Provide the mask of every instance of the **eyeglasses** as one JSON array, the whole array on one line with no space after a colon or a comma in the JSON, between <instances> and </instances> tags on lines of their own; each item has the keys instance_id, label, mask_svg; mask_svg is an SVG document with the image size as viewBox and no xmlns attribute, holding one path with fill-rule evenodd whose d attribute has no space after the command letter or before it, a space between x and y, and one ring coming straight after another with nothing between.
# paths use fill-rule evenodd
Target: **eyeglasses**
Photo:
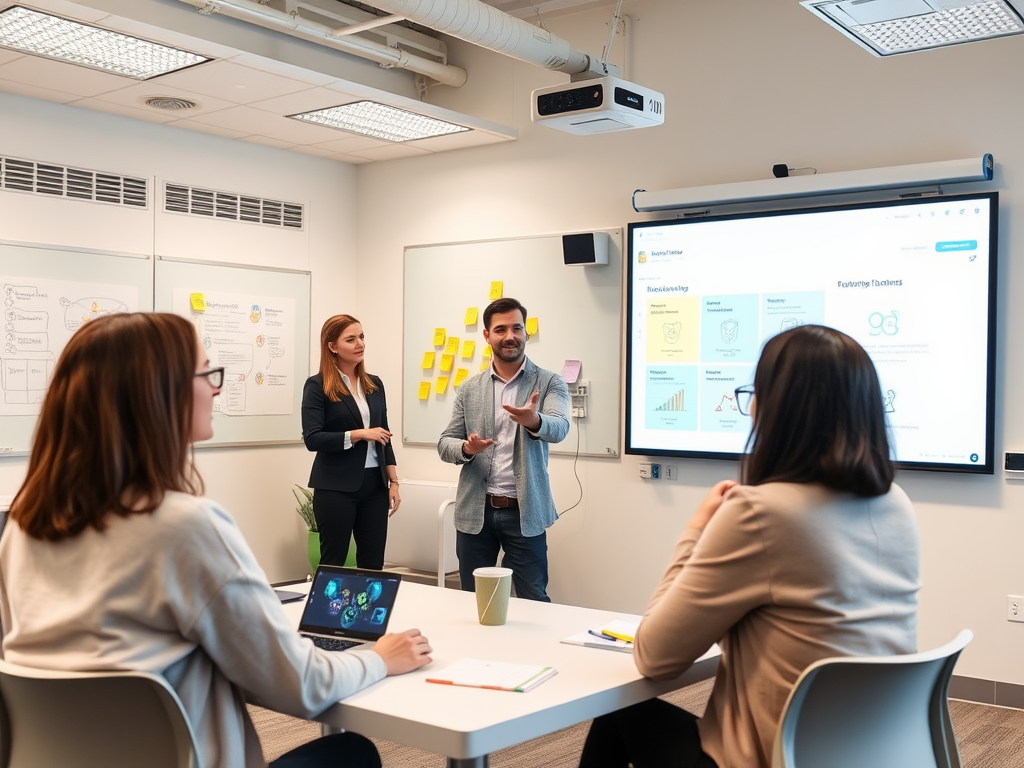
<instances>
[{"instance_id":1,"label":"eyeglasses","mask_svg":"<svg viewBox=\"0 0 1024 768\"><path fill-rule=\"evenodd\" d=\"M196 377L205 377L209 383L213 388L220 388L223 386L225 375L225 367L217 367L206 371L200 372L195 374Z\"/></svg>"},{"instance_id":2,"label":"eyeglasses","mask_svg":"<svg viewBox=\"0 0 1024 768\"><path fill-rule=\"evenodd\" d=\"M741 414L746 416L750 416L750 407L754 394L754 389L753 385L745 385L734 390L735 402Z\"/></svg>"}]
</instances>

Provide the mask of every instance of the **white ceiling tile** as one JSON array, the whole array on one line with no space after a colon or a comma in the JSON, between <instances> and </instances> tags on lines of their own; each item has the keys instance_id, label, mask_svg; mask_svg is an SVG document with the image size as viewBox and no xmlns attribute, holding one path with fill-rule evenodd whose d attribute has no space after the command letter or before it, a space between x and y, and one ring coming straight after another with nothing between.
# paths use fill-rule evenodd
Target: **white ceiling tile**
<instances>
[{"instance_id":1,"label":"white ceiling tile","mask_svg":"<svg viewBox=\"0 0 1024 768\"><path fill-rule=\"evenodd\" d=\"M367 164L373 161L369 159L352 155L339 154L336 159L349 164L358 165Z\"/></svg>"},{"instance_id":2,"label":"white ceiling tile","mask_svg":"<svg viewBox=\"0 0 1024 768\"><path fill-rule=\"evenodd\" d=\"M90 97L121 88L136 82L134 79L98 71L84 67L31 55L26 55L0 66L0 79L36 85L55 90L76 94L80 97Z\"/></svg>"},{"instance_id":3,"label":"white ceiling tile","mask_svg":"<svg viewBox=\"0 0 1024 768\"><path fill-rule=\"evenodd\" d=\"M349 156L362 158L373 161L379 161L399 159L429 154L428 150L425 150L403 144L396 144L391 146L345 153Z\"/></svg>"},{"instance_id":4,"label":"white ceiling tile","mask_svg":"<svg viewBox=\"0 0 1024 768\"><path fill-rule=\"evenodd\" d=\"M196 93L210 96L239 104L246 104L271 98L309 88L308 84L226 61L214 61L157 78L159 82L178 86Z\"/></svg>"},{"instance_id":5,"label":"white ceiling tile","mask_svg":"<svg viewBox=\"0 0 1024 768\"><path fill-rule=\"evenodd\" d=\"M284 149L289 149L297 146L293 143L264 136L253 134L240 139L242 141L272 147Z\"/></svg>"},{"instance_id":6,"label":"white ceiling tile","mask_svg":"<svg viewBox=\"0 0 1024 768\"><path fill-rule=\"evenodd\" d=\"M152 26L152 25L122 16L108 15L98 23L98 25L121 33L187 51L210 59L227 59L236 53L235 49L175 31Z\"/></svg>"},{"instance_id":7,"label":"white ceiling tile","mask_svg":"<svg viewBox=\"0 0 1024 768\"><path fill-rule=\"evenodd\" d=\"M290 142L296 144L318 144L331 140L336 132L332 129L310 124L276 115L244 106L240 106L192 118L198 121Z\"/></svg>"},{"instance_id":8,"label":"white ceiling tile","mask_svg":"<svg viewBox=\"0 0 1024 768\"><path fill-rule=\"evenodd\" d=\"M338 99L343 95L331 89L316 87L249 104L248 106L281 115L291 115L340 105L347 102Z\"/></svg>"},{"instance_id":9,"label":"white ceiling tile","mask_svg":"<svg viewBox=\"0 0 1024 768\"><path fill-rule=\"evenodd\" d=\"M238 139L251 134L251 131L242 131L209 124L201 123L187 118L177 120L168 124L171 126L196 131L233 139Z\"/></svg>"},{"instance_id":10,"label":"white ceiling tile","mask_svg":"<svg viewBox=\"0 0 1024 768\"><path fill-rule=\"evenodd\" d=\"M299 152L305 154L320 157L334 159L338 158L338 153L333 152L321 149L315 146L308 146L297 145L291 148L291 151Z\"/></svg>"},{"instance_id":11,"label":"white ceiling tile","mask_svg":"<svg viewBox=\"0 0 1024 768\"><path fill-rule=\"evenodd\" d=\"M316 72L283 62L249 53L243 53L230 57L231 62L261 71L286 77L311 86L325 86L332 83L337 79L331 76Z\"/></svg>"},{"instance_id":12,"label":"white ceiling tile","mask_svg":"<svg viewBox=\"0 0 1024 768\"><path fill-rule=\"evenodd\" d=\"M0 47L0 64L7 63L25 55L12 50Z\"/></svg>"},{"instance_id":13,"label":"white ceiling tile","mask_svg":"<svg viewBox=\"0 0 1024 768\"><path fill-rule=\"evenodd\" d=\"M30 4L37 10L48 13L87 23L97 24L102 19L108 16L108 12L89 8L83 5L62 0L36 0ZM4 3L4 5L12 5L16 3Z\"/></svg>"},{"instance_id":14,"label":"white ceiling tile","mask_svg":"<svg viewBox=\"0 0 1024 768\"><path fill-rule=\"evenodd\" d=\"M236 104L209 96L199 94L153 80L149 80L105 93L96 98L102 100L146 110L155 109L144 105L145 99L153 97L170 97L181 98L197 102L199 106L186 112L170 113L162 112L172 116L168 119L173 119L207 113L236 106Z\"/></svg>"},{"instance_id":15,"label":"white ceiling tile","mask_svg":"<svg viewBox=\"0 0 1024 768\"><path fill-rule=\"evenodd\" d=\"M315 147L334 152L343 153L367 149L392 146L392 142L362 136L334 129L333 133L339 138L329 141L314 143Z\"/></svg>"},{"instance_id":16,"label":"white ceiling tile","mask_svg":"<svg viewBox=\"0 0 1024 768\"><path fill-rule=\"evenodd\" d=\"M509 137L500 136L483 131L470 130L468 131L406 142L406 144L435 152L440 152L513 140Z\"/></svg>"},{"instance_id":17,"label":"white ceiling tile","mask_svg":"<svg viewBox=\"0 0 1024 768\"><path fill-rule=\"evenodd\" d=\"M68 103L81 98L81 96L22 83L0 80L0 91L17 95L60 103Z\"/></svg>"},{"instance_id":18,"label":"white ceiling tile","mask_svg":"<svg viewBox=\"0 0 1024 768\"><path fill-rule=\"evenodd\" d=\"M79 107L95 111L104 112L156 123L166 123L174 120L177 116L171 113L103 101L91 98L85 98L72 102L71 106Z\"/></svg>"},{"instance_id":19,"label":"white ceiling tile","mask_svg":"<svg viewBox=\"0 0 1024 768\"><path fill-rule=\"evenodd\" d=\"M337 103L341 104L354 102L366 99L375 100L387 99L389 95L380 90L343 80L338 80L325 86L334 91L338 92L340 99ZM412 101L407 98L402 98L402 104ZM392 99L402 97L396 97L392 96Z\"/></svg>"}]
</instances>

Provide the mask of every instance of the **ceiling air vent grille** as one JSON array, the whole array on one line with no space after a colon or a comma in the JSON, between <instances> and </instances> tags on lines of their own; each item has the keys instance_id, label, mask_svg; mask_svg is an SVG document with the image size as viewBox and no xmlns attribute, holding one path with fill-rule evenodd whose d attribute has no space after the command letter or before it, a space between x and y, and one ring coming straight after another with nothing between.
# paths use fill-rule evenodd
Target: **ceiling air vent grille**
<instances>
[{"instance_id":1,"label":"ceiling air vent grille","mask_svg":"<svg viewBox=\"0 0 1024 768\"><path fill-rule=\"evenodd\" d=\"M12 191L143 208L148 207L148 187L146 179L23 159L0 156L0 189Z\"/></svg>"},{"instance_id":2,"label":"ceiling air vent grille","mask_svg":"<svg viewBox=\"0 0 1024 768\"><path fill-rule=\"evenodd\" d=\"M165 183L164 211L204 217L241 221L293 229L302 229L304 220L304 206L297 203L290 203L234 193L204 189L171 183Z\"/></svg>"}]
</instances>

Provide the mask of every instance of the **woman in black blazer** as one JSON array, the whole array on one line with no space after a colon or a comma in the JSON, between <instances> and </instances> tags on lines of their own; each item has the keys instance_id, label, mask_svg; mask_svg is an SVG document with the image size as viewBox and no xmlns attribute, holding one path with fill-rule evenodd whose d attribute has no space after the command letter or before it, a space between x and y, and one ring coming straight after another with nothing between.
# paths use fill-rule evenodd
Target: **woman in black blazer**
<instances>
[{"instance_id":1,"label":"woman in black blazer","mask_svg":"<svg viewBox=\"0 0 1024 768\"><path fill-rule=\"evenodd\" d=\"M307 380L303 390L302 411L303 438L307 449L316 453L308 485L314 490L313 509L320 535L321 563L343 566L349 547L350 539L354 534L358 567L376 569L383 568L388 519L398 508L400 501L396 463L388 425L385 392L380 378L366 373L363 360L365 345L361 324L350 315L337 315L325 321L321 333L320 372Z\"/></svg>"}]
</instances>

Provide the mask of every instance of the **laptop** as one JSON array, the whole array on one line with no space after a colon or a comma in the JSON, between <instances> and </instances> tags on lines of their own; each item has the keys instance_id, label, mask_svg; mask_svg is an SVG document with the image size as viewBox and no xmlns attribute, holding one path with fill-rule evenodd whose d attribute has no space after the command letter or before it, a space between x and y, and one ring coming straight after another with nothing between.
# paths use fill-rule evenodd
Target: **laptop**
<instances>
[{"instance_id":1,"label":"laptop","mask_svg":"<svg viewBox=\"0 0 1024 768\"><path fill-rule=\"evenodd\" d=\"M321 565L317 568L304 608L299 627L300 634L311 639L317 647L332 651L342 651L354 647L369 647L386 632L401 580L400 574L364 569Z\"/></svg>"}]
</instances>

